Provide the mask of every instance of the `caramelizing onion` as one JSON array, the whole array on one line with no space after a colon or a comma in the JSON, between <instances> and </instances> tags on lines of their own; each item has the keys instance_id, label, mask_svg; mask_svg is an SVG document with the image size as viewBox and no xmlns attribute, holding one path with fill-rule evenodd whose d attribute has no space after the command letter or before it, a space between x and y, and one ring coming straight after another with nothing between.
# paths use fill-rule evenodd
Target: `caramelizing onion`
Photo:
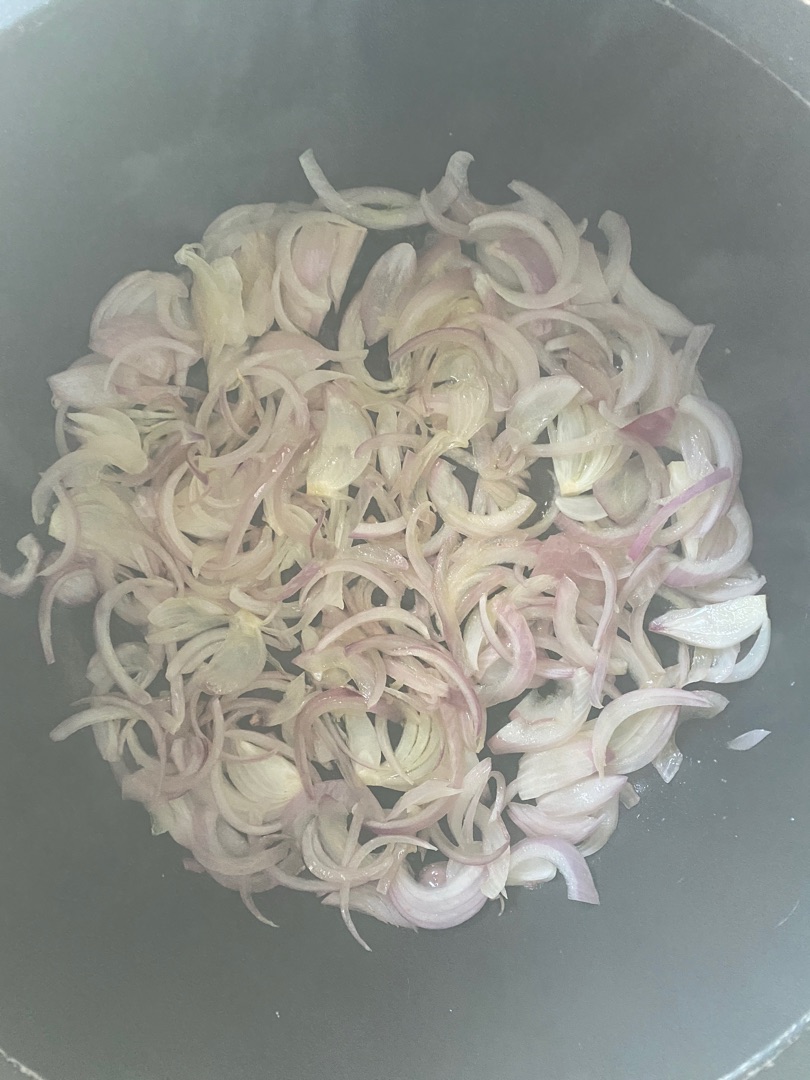
<instances>
[{"instance_id":1,"label":"caramelizing onion","mask_svg":"<svg viewBox=\"0 0 810 1080\"><path fill-rule=\"evenodd\" d=\"M94 604L96 653L88 666L89 696L51 735L53 739L90 727L124 794L145 804L156 832L167 832L190 853L186 865L237 891L258 918L254 895L281 886L313 893L339 910L354 937L353 910L396 926L441 928L463 923L511 885L535 886L561 873L571 899L599 903L586 858L607 842L622 806L639 801L627 775L652 763L669 782L683 759L673 738L683 718L718 714L727 699L693 684L734 682L754 674L765 660L771 636L761 579L750 565L751 527L739 490L741 448L729 416L707 399L695 367L710 333L644 287L632 270L629 226L615 212L602 215L603 251L549 199L522 182L506 208L481 204L467 189L468 154L455 153L436 188L417 197L381 187L336 192L309 151L300 159L318 202L235 207L177 253L178 273L136 272L113 288L94 313L88 354L51 380L61 455L33 491L33 515L55 541L47 557L31 535L20 542L24 569L0 576L0 592L15 596L43 576L40 628L46 659L55 659L50 619L54 604ZM367 230L406 230L377 260L344 303ZM758 730L728 744L743 749L768 734ZM497 770L498 755L520 754L516 768Z\"/></svg>"}]
</instances>

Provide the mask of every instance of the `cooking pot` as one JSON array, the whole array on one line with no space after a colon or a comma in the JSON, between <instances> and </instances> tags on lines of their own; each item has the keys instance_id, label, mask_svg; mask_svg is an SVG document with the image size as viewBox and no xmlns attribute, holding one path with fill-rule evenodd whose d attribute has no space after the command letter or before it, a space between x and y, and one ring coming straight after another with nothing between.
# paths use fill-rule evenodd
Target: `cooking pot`
<instances>
[{"instance_id":1,"label":"cooking pot","mask_svg":"<svg viewBox=\"0 0 810 1080\"><path fill-rule=\"evenodd\" d=\"M810 725L807 718L810 539L810 362L810 112L810 8L798 0L498 0L165 0L68 0L0 5L0 465L3 560L29 526L28 493L52 455L52 414L45 378L84 352L90 312L112 282L137 268L171 268L173 252L231 204L310 196L296 159L310 145L337 187L377 182L414 190L435 181L454 148L473 152L472 185L482 198L503 201L505 183L517 176L547 191L576 219L613 208L631 223L638 275L696 320L718 324L702 365L708 393L732 412L745 450L743 490L755 527L754 563L767 575L775 637L768 665L756 679L735 689L724 715L684 731L685 766L670 785L645 775L642 800L592 862L602 907L567 904L557 884L517 895L455 930L414 934L364 922L370 956L343 931L337 913L298 893L270 896L277 931L259 925L232 893L182 869L182 851L165 837L153 838L141 806L125 802L87 735L53 747L47 733L82 693L87 632L65 623L54 667L45 668L37 641L35 600L1 602L2 714L0 721L0 1075L19 1075L13 1057L48 1080L259 1080L328 1077L332 1080L731 1080L752 1075L799 1034L810 1009ZM810 1074L810 1055L799 1040L770 1075L796 1078ZM762 725L774 734L750 754L733 754L724 747L730 736Z\"/></svg>"}]
</instances>

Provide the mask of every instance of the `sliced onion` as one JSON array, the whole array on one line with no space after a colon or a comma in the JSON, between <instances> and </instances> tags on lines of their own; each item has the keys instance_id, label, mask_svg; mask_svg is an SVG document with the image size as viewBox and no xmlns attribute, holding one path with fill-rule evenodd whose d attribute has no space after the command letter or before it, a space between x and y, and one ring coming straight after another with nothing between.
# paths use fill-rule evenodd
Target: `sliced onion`
<instances>
[{"instance_id":1,"label":"sliced onion","mask_svg":"<svg viewBox=\"0 0 810 1080\"><path fill-rule=\"evenodd\" d=\"M639 456L632 456L626 464L596 482L593 488L594 496L609 517L619 525L625 525L636 520L650 499L650 484L644 464Z\"/></svg>"},{"instance_id":2,"label":"sliced onion","mask_svg":"<svg viewBox=\"0 0 810 1080\"><path fill-rule=\"evenodd\" d=\"M17 549L24 557L26 561L22 568L12 575L0 571L0 594L10 597L20 597L32 585L40 566L43 556L43 552L40 544L33 535L29 534L21 539L17 544Z\"/></svg>"},{"instance_id":3,"label":"sliced onion","mask_svg":"<svg viewBox=\"0 0 810 1080\"><path fill-rule=\"evenodd\" d=\"M702 424L712 443L717 470L728 470L732 482L726 486L724 498L712 507L702 522L698 536L705 536L730 508L734 499L739 481L742 457L739 439L731 420L722 408L706 399L688 395L680 401L679 409L682 415L690 416Z\"/></svg>"},{"instance_id":4,"label":"sliced onion","mask_svg":"<svg viewBox=\"0 0 810 1080\"><path fill-rule=\"evenodd\" d=\"M721 649L738 644L759 631L767 617L766 597L760 595L729 600L699 608L673 609L650 623L649 629L688 644L710 649Z\"/></svg>"},{"instance_id":5,"label":"sliced onion","mask_svg":"<svg viewBox=\"0 0 810 1080\"><path fill-rule=\"evenodd\" d=\"M303 170L312 188L327 208L364 227L379 230L398 229L423 224L425 220L425 214L418 200L412 197L406 205L389 209L379 209L366 205L359 199L355 200L340 195L329 183L314 156L312 150L307 150L299 159ZM441 213L451 205L466 177L467 170L473 159L470 154L458 152L451 157L444 177L438 186L430 194L430 200L437 213Z\"/></svg>"},{"instance_id":6,"label":"sliced onion","mask_svg":"<svg viewBox=\"0 0 810 1080\"><path fill-rule=\"evenodd\" d=\"M510 721L489 740L489 748L493 754L521 752L545 749L562 744L578 731L587 719L590 706L588 691L590 678L587 672L581 672L579 678L585 685L571 693L562 693L541 698L534 697L536 692L530 693L510 714Z\"/></svg>"},{"instance_id":7,"label":"sliced onion","mask_svg":"<svg viewBox=\"0 0 810 1080\"><path fill-rule=\"evenodd\" d=\"M519 494L509 508L487 514L473 514L464 506L463 489L459 490L446 463L438 461L431 474L429 492L437 511L449 526L469 536L483 538L500 536L518 527L532 514L536 504L527 496Z\"/></svg>"},{"instance_id":8,"label":"sliced onion","mask_svg":"<svg viewBox=\"0 0 810 1080\"><path fill-rule=\"evenodd\" d=\"M746 680L752 677L760 670L768 656L771 640L771 622L766 617L752 646L743 658L736 663L731 671L722 681L727 684Z\"/></svg>"},{"instance_id":9,"label":"sliced onion","mask_svg":"<svg viewBox=\"0 0 810 1080\"><path fill-rule=\"evenodd\" d=\"M607 512L594 495L579 495L566 497L560 496L554 501L557 508L569 519L581 522L595 522L607 518Z\"/></svg>"},{"instance_id":10,"label":"sliced onion","mask_svg":"<svg viewBox=\"0 0 810 1080\"><path fill-rule=\"evenodd\" d=\"M642 439L654 446L661 446L665 444L671 430L676 414L674 408L666 407L650 413L642 414L630 423L625 425L622 430L625 434Z\"/></svg>"},{"instance_id":11,"label":"sliced onion","mask_svg":"<svg viewBox=\"0 0 810 1080\"><path fill-rule=\"evenodd\" d=\"M548 196L516 181L517 202L504 207L484 204L468 191L469 154L454 154L437 188L417 196L380 186L335 191L308 150L301 159L319 202L236 206L177 254L176 274L139 272L110 290L92 317L89 354L51 379L58 455L34 489L31 511L57 549L43 554L33 536L19 544L27 564L15 575L0 574L0 592L18 596L39 572L44 582L38 624L47 661L53 661L52 605L95 602L96 652L87 668L91 696L52 735L58 741L86 726L127 797L146 804L156 833L165 831L190 852L185 865L236 891L259 919L254 895L281 886L320 896L366 949L352 918L357 910L394 926L442 928L463 923L510 885L534 886L562 872L572 899L599 901L585 859L609 841L624 807L639 801L628 775L650 763L668 783L684 760L674 740L680 721L717 715L728 703L720 693L682 689L696 682L732 683L757 673L772 638L760 576L749 563L753 530L739 493L740 445L729 417L706 398L696 366L709 334L641 284L632 269L629 224L617 214L604 214L605 256ZM388 230L426 225L434 231L389 247L350 296L367 227ZM485 747L488 706L508 703L509 717ZM494 754L521 754L513 782L492 767ZM537 475L552 468L556 485L542 504L531 495ZM677 641L677 659L668 666L655 649L659 634Z\"/></svg>"},{"instance_id":12,"label":"sliced onion","mask_svg":"<svg viewBox=\"0 0 810 1080\"><path fill-rule=\"evenodd\" d=\"M619 794L623 792L627 783L626 777L618 776L593 776L541 797L537 803L538 808L550 815L558 817L570 817L585 814L593 814L601 810Z\"/></svg>"},{"instance_id":13,"label":"sliced onion","mask_svg":"<svg viewBox=\"0 0 810 1080\"><path fill-rule=\"evenodd\" d=\"M517 778L517 793L523 801L541 797L595 774L597 770L591 747L591 736L587 734L576 734L560 747L524 754L520 760Z\"/></svg>"},{"instance_id":14,"label":"sliced onion","mask_svg":"<svg viewBox=\"0 0 810 1080\"><path fill-rule=\"evenodd\" d=\"M629 229L626 220L615 212L606 211L599 220L599 227L607 239L609 246L609 256L603 268L604 279L611 297L615 296L624 285L630 273L631 242Z\"/></svg>"},{"instance_id":15,"label":"sliced onion","mask_svg":"<svg viewBox=\"0 0 810 1080\"><path fill-rule=\"evenodd\" d=\"M405 928L414 928L414 924L399 911L387 896L380 894L373 886L367 885L354 886L349 891L348 904L351 910L370 916L387 925ZM325 895L322 899L322 904L333 907L340 907L341 901L340 893L332 892Z\"/></svg>"},{"instance_id":16,"label":"sliced onion","mask_svg":"<svg viewBox=\"0 0 810 1080\"><path fill-rule=\"evenodd\" d=\"M116 406L122 403L122 395L107 385L109 361L100 358L90 362L78 361L64 371L49 377L48 382L56 403L82 409L90 409L102 406Z\"/></svg>"},{"instance_id":17,"label":"sliced onion","mask_svg":"<svg viewBox=\"0 0 810 1080\"><path fill-rule=\"evenodd\" d=\"M588 405L571 405L559 412L556 423L550 430L551 449L556 452L554 458L554 467L562 496L577 495L589 491L600 478L608 473L620 454L618 446L608 444L576 455L567 450L564 456L560 456L567 444L594 434L610 437L610 428L595 409Z\"/></svg>"},{"instance_id":18,"label":"sliced onion","mask_svg":"<svg viewBox=\"0 0 810 1080\"><path fill-rule=\"evenodd\" d=\"M432 886L420 883L414 880L407 868L402 867L390 886L387 896L394 908L413 926L429 929L444 929L459 925L473 917L486 903L487 898L481 890L486 876L484 868L473 866L457 866L449 862L444 883Z\"/></svg>"},{"instance_id":19,"label":"sliced onion","mask_svg":"<svg viewBox=\"0 0 810 1080\"><path fill-rule=\"evenodd\" d=\"M231 749L237 756L237 760L229 762L227 767L228 775L239 792L267 816L275 816L296 796L302 792L303 786L299 773L292 763L278 754L269 755L253 743L243 739Z\"/></svg>"},{"instance_id":20,"label":"sliced onion","mask_svg":"<svg viewBox=\"0 0 810 1080\"><path fill-rule=\"evenodd\" d=\"M536 442L539 436L562 409L569 405L581 390L580 384L569 376L548 376L515 396L507 418L506 435L513 447L517 448Z\"/></svg>"},{"instance_id":21,"label":"sliced onion","mask_svg":"<svg viewBox=\"0 0 810 1080\"><path fill-rule=\"evenodd\" d=\"M341 493L362 474L370 458L370 450L358 456L356 449L367 440L370 434L370 428L358 407L346 399L338 388L326 390L325 423L318 442L310 460L307 476L307 489L309 494L332 497Z\"/></svg>"},{"instance_id":22,"label":"sliced onion","mask_svg":"<svg viewBox=\"0 0 810 1080\"><path fill-rule=\"evenodd\" d=\"M744 751L753 748L765 739L771 732L765 729L754 729L738 736L727 743L727 747L733 750Z\"/></svg>"},{"instance_id":23,"label":"sliced onion","mask_svg":"<svg viewBox=\"0 0 810 1080\"><path fill-rule=\"evenodd\" d=\"M510 854L510 867L506 885L534 888L539 884L553 880L557 872L557 866L544 857L534 854L531 839L525 839L512 846Z\"/></svg>"},{"instance_id":24,"label":"sliced onion","mask_svg":"<svg viewBox=\"0 0 810 1080\"><path fill-rule=\"evenodd\" d=\"M591 873L584 858L575 846L565 841L553 838L529 839L520 842L513 848L513 861L517 870L520 862L528 858L535 860L544 860L559 870L565 879L569 898L584 903L598 905L600 901ZM513 871L510 867L510 878Z\"/></svg>"},{"instance_id":25,"label":"sliced onion","mask_svg":"<svg viewBox=\"0 0 810 1080\"><path fill-rule=\"evenodd\" d=\"M611 737L618 727L632 716L652 710L664 710L671 707L689 706L698 707L710 707L710 701L700 694L684 690L656 688L630 691L606 706L599 715L594 725L592 749L594 763L600 774L604 774L607 750Z\"/></svg>"},{"instance_id":26,"label":"sliced onion","mask_svg":"<svg viewBox=\"0 0 810 1080\"><path fill-rule=\"evenodd\" d=\"M728 468L721 468L714 471L669 501L658 510L640 532L628 550L629 556L634 559L638 558L650 542L655 534L669 519L674 513L693 499L730 479L732 474Z\"/></svg>"},{"instance_id":27,"label":"sliced onion","mask_svg":"<svg viewBox=\"0 0 810 1080\"><path fill-rule=\"evenodd\" d=\"M584 815L573 818L558 818L545 813L540 807L521 803L512 803L508 810L510 818L527 837L547 838L553 837L575 845L584 841L592 834L599 823L599 819L590 815Z\"/></svg>"},{"instance_id":28,"label":"sliced onion","mask_svg":"<svg viewBox=\"0 0 810 1080\"><path fill-rule=\"evenodd\" d=\"M674 337L687 337L694 328L692 323L673 305L651 292L636 276L628 265L623 279L618 290L618 296L622 303L651 323L662 333Z\"/></svg>"},{"instance_id":29,"label":"sliced onion","mask_svg":"<svg viewBox=\"0 0 810 1080\"><path fill-rule=\"evenodd\" d=\"M211 360L217 360L225 346L239 346L245 343L247 335L242 297L242 280L235 262L226 255L209 264L192 245L185 245L174 255L177 262L188 267L195 276L191 292L191 300L196 322L205 342L206 354Z\"/></svg>"},{"instance_id":30,"label":"sliced onion","mask_svg":"<svg viewBox=\"0 0 810 1080\"><path fill-rule=\"evenodd\" d=\"M393 246L377 261L367 277L360 295L360 314L366 341L371 345L382 339L395 325L402 303L403 297L415 277L417 260L415 249L408 243Z\"/></svg>"},{"instance_id":31,"label":"sliced onion","mask_svg":"<svg viewBox=\"0 0 810 1080\"><path fill-rule=\"evenodd\" d=\"M726 519L735 532L735 539L725 552L718 555L680 559L669 573L666 580L667 584L677 587L698 587L735 573L749 558L753 542L753 534L750 518L741 503L737 501L729 512Z\"/></svg>"}]
</instances>

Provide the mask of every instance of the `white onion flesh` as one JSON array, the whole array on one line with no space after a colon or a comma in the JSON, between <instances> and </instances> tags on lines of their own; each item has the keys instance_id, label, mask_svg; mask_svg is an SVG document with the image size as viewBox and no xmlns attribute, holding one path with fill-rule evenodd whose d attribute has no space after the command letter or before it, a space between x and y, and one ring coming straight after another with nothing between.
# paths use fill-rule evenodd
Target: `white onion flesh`
<instances>
[{"instance_id":1,"label":"white onion flesh","mask_svg":"<svg viewBox=\"0 0 810 1080\"><path fill-rule=\"evenodd\" d=\"M739 751L744 751L752 748L756 746L772 733L765 729L754 729L736 737L727 743L727 748Z\"/></svg>"},{"instance_id":2,"label":"white onion flesh","mask_svg":"<svg viewBox=\"0 0 810 1080\"><path fill-rule=\"evenodd\" d=\"M758 632L767 618L766 600L763 595L744 597L708 605L700 608L674 609L650 623L649 629L690 645L710 649L720 649L739 644Z\"/></svg>"},{"instance_id":3,"label":"white onion flesh","mask_svg":"<svg viewBox=\"0 0 810 1080\"><path fill-rule=\"evenodd\" d=\"M536 886L561 872L573 900L599 902L586 860L613 834L621 806L638 801L626 775L651 762L668 782L683 761L673 735L683 718L717 715L726 699L686 687L697 681L735 682L760 670L771 640L762 580L748 563L753 531L739 493L740 444L728 415L705 398L694 368L708 335L634 276L628 222L609 212L599 220L608 246L600 252L554 202L524 183L511 185L519 201L500 208L479 203L467 189L468 154L455 153L437 187L416 197L384 187L335 191L309 150L300 160L319 202L235 207L177 253L178 275L140 272L123 279L101 302L91 323L90 354L51 379L60 454L33 491L33 515L49 531L49 555L29 536L18 545L27 562L16 575L0 574L0 593L19 596L40 572L45 582L39 621L47 660L53 661L52 605L96 602L90 700L52 732L55 741L88 727L128 797L145 803L154 825L191 851L189 864L237 891L260 919L252 895L280 886L318 894L361 942L353 911L395 926L444 928L467 920L512 885ZM344 296L367 232L426 227L382 253L352 296ZM508 721L485 745L487 706L517 699ZM678 641L679 660L667 667L648 632ZM512 782L492 763L521 754ZM651 621L646 612L658 595L671 609ZM728 744L742 750L766 735L761 730ZM550 492L535 491L531 477L545 468Z\"/></svg>"}]
</instances>

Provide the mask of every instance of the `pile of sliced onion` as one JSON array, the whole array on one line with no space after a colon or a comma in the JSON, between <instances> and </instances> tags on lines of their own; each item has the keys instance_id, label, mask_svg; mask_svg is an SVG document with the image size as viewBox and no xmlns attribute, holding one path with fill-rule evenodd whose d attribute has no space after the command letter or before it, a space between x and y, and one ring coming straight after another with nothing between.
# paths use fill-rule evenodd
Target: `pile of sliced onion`
<instances>
[{"instance_id":1,"label":"pile of sliced onion","mask_svg":"<svg viewBox=\"0 0 810 1080\"><path fill-rule=\"evenodd\" d=\"M749 563L752 528L739 492L740 447L730 418L706 397L695 367L710 332L643 287L631 269L630 230L616 213L601 218L602 241L525 183L507 207L485 206L467 190L468 154L455 154L438 186L418 197L379 187L336 192L308 151L301 160L318 202L236 207L177 253L177 273L136 272L110 290L93 317L88 354L51 379L60 455L33 491L33 516L51 537L47 556L33 536L20 543L26 567L0 579L1 591L18 596L39 575L43 582L40 625L46 658L53 661L53 604L93 604L96 652L87 669L90 692L77 713L54 729L56 741L86 726L128 797L146 805L154 826L188 849L187 865L236 890L257 915L255 895L278 886L307 891L338 908L354 936L353 911L399 926L441 928L462 923L513 885L536 886L561 874L572 900L599 902L587 861L615 830L620 808L639 801L628 777L651 763L669 782L682 760L674 738L681 719L718 714L726 699L694 684L734 682L756 674L771 639L762 581ZM409 231L375 262L352 297L346 291L368 229ZM499 770L500 755L519 755L516 771Z\"/></svg>"}]
</instances>

